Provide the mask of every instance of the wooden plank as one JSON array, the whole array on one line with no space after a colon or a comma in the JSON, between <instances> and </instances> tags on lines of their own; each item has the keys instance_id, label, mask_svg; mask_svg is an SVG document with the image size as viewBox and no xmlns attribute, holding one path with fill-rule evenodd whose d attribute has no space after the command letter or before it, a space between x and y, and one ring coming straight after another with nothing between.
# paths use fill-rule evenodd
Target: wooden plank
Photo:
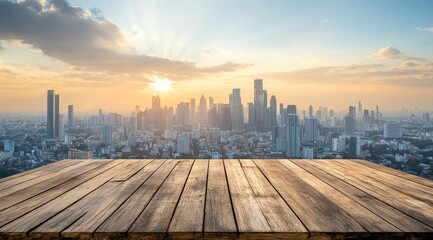
<instances>
[{"instance_id":1,"label":"wooden plank","mask_svg":"<svg viewBox=\"0 0 433 240\"><path fill-rule=\"evenodd\" d=\"M335 176L369 194L401 211L431 227L433 227L433 207L426 203L398 191L385 185L377 184L377 182L363 176L348 173L345 168L330 161L316 160L310 162L315 166Z\"/></svg>"},{"instance_id":2,"label":"wooden plank","mask_svg":"<svg viewBox=\"0 0 433 240\"><path fill-rule=\"evenodd\" d=\"M126 181L139 171L150 162L148 162L153 160L126 160L130 163L124 167L115 177L110 180L112 182L122 182Z\"/></svg>"},{"instance_id":3,"label":"wooden plank","mask_svg":"<svg viewBox=\"0 0 433 240\"><path fill-rule=\"evenodd\" d=\"M40 207L26 214L2 227L0 229L1 234L8 236L26 237L27 233L39 225L65 209L69 206L96 189L108 181L114 176L116 172L121 170L126 163L123 160L123 162L88 181L84 183L79 187L65 193Z\"/></svg>"},{"instance_id":4,"label":"wooden plank","mask_svg":"<svg viewBox=\"0 0 433 240\"><path fill-rule=\"evenodd\" d=\"M339 164L347 169L347 171L351 172L355 174L361 174L374 180L378 182L378 184L384 184L393 188L398 191L402 192L426 202L433 204L433 188L424 185L402 178L396 176L379 170L374 171L370 168L366 166L359 164L353 162L348 160L339 160L334 163Z\"/></svg>"},{"instance_id":5,"label":"wooden plank","mask_svg":"<svg viewBox=\"0 0 433 240\"><path fill-rule=\"evenodd\" d=\"M321 236L331 234L335 236L350 237L368 236L366 230L361 226L340 207L302 179L289 169L285 168L278 162L274 160L253 160L275 188L297 215L307 228L312 236Z\"/></svg>"},{"instance_id":6,"label":"wooden plank","mask_svg":"<svg viewBox=\"0 0 433 240\"><path fill-rule=\"evenodd\" d=\"M213 238L235 238L237 235L237 230L232 207L224 169L224 165L222 160L210 160L209 163L208 182L206 196L206 203L204 225L204 237Z\"/></svg>"},{"instance_id":7,"label":"wooden plank","mask_svg":"<svg viewBox=\"0 0 433 240\"><path fill-rule=\"evenodd\" d=\"M59 174L45 181L14 192L8 195L0 197L1 206L0 204L0 211L8 208L25 200L42 193L51 189L65 182L69 181L79 175L108 163L108 161L91 161L90 163L79 168L76 168L71 171L64 174Z\"/></svg>"},{"instance_id":8,"label":"wooden plank","mask_svg":"<svg viewBox=\"0 0 433 240\"><path fill-rule=\"evenodd\" d=\"M110 237L115 238L121 238L125 236L128 230L146 207L162 184L174 168L180 161L175 160L168 160L163 163L161 167L156 170L144 184L139 187L108 219L95 231L94 235L99 238L106 238ZM156 162L161 160L155 160Z\"/></svg>"},{"instance_id":9,"label":"wooden plank","mask_svg":"<svg viewBox=\"0 0 433 240\"><path fill-rule=\"evenodd\" d=\"M63 165L69 164L67 163L74 161L80 162L85 160L61 160L56 162L45 165L32 169L19 173L6 177L0 179L0 184L4 182L9 181L16 178L22 177L25 175L34 174L37 172L44 171L48 172L50 171L54 171L58 170ZM21 181L23 180L19 181L17 182L23 182Z\"/></svg>"},{"instance_id":10,"label":"wooden plank","mask_svg":"<svg viewBox=\"0 0 433 240\"><path fill-rule=\"evenodd\" d=\"M44 168L36 170L29 174L25 174L22 176L16 177L7 181L4 181L0 183L0 194L9 188L14 187L12 186L17 187L21 184L32 183L39 178L44 176L48 174L54 174L60 170L75 165L79 163L83 163L85 161L77 161L77 162L70 160L64 160L60 163L52 167L48 168Z\"/></svg>"},{"instance_id":11,"label":"wooden plank","mask_svg":"<svg viewBox=\"0 0 433 240\"><path fill-rule=\"evenodd\" d=\"M431 187L433 188L433 181L428 179L427 179L414 175L401 171L387 167L367 161L363 160L355 159L352 160L352 162L360 164L368 167L374 169L394 175L417 183L422 184L426 186Z\"/></svg>"},{"instance_id":12,"label":"wooden plank","mask_svg":"<svg viewBox=\"0 0 433 240\"><path fill-rule=\"evenodd\" d=\"M175 238L186 238L201 237L203 229L203 223L205 207L206 186L207 184L208 168L209 160L195 160L181 196L176 208L168 229L168 236Z\"/></svg>"},{"instance_id":13,"label":"wooden plank","mask_svg":"<svg viewBox=\"0 0 433 240\"><path fill-rule=\"evenodd\" d=\"M192 165L194 161L192 160L180 160L180 161L169 175L155 195L128 231L128 235L132 237L139 238L145 231L146 236L161 237L165 236L174 212L187 179L191 170Z\"/></svg>"},{"instance_id":14,"label":"wooden plank","mask_svg":"<svg viewBox=\"0 0 433 240\"><path fill-rule=\"evenodd\" d=\"M308 237L308 232L301 221L269 182L257 166L253 162L252 160L240 160L244 173L255 195L257 203L258 203L272 231L272 235L288 237L296 239Z\"/></svg>"},{"instance_id":15,"label":"wooden plank","mask_svg":"<svg viewBox=\"0 0 433 240\"><path fill-rule=\"evenodd\" d=\"M74 170L89 164L92 162L90 161L83 161L64 168L61 170L55 172L47 173L44 174L38 177L31 179L31 180L20 183L8 188L0 190L0 197L3 197L18 191L29 187L39 183L44 182L52 178L63 174L67 174L73 171ZM3 183L6 184L10 182L10 181ZM24 176L25 177L28 175Z\"/></svg>"},{"instance_id":16,"label":"wooden plank","mask_svg":"<svg viewBox=\"0 0 433 240\"><path fill-rule=\"evenodd\" d=\"M431 228L417 220L401 212L393 207L363 191L330 174L323 170L318 168L311 164L312 161L306 160L292 160L293 163L304 169L318 178L330 185L334 188L357 202L377 215L381 217L404 232L421 232L432 231L432 228Z\"/></svg>"},{"instance_id":17,"label":"wooden plank","mask_svg":"<svg viewBox=\"0 0 433 240\"><path fill-rule=\"evenodd\" d=\"M1 217L0 220L0 226L3 226L8 223L41 206L54 199L64 193L74 188L98 175L108 170L121 163L121 161L104 161L108 163L93 171L87 172L78 176L43 193L37 195L31 198L26 201L21 202L11 207L0 212Z\"/></svg>"},{"instance_id":18,"label":"wooden plank","mask_svg":"<svg viewBox=\"0 0 433 240\"><path fill-rule=\"evenodd\" d=\"M289 169L300 178L301 178L307 183L321 193L326 197L336 204L341 208L359 224L365 229L371 233L376 233L385 232L396 233L397 236L402 231L397 228L386 221L380 217L353 200L321 180L290 161L288 160L279 160L280 163L288 169Z\"/></svg>"},{"instance_id":19,"label":"wooden plank","mask_svg":"<svg viewBox=\"0 0 433 240\"><path fill-rule=\"evenodd\" d=\"M125 200L161 165L162 161L158 161L153 164L151 160L133 160L128 163L120 172L116 177L131 176L131 173L137 173L126 181L109 181L97 189L44 223L31 232L30 236L41 236L49 233L55 236L59 236L61 232L63 237L71 238L86 237L91 238L94 232Z\"/></svg>"},{"instance_id":20,"label":"wooden plank","mask_svg":"<svg viewBox=\"0 0 433 240\"><path fill-rule=\"evenodd\" d=\"M236 219L239 233L248 233L253 232L270 233L272 230L258 203L257 204L256 198L238 160L224 160L224 163L227 177L228 185Z\"/></svg>"}]
</instances>

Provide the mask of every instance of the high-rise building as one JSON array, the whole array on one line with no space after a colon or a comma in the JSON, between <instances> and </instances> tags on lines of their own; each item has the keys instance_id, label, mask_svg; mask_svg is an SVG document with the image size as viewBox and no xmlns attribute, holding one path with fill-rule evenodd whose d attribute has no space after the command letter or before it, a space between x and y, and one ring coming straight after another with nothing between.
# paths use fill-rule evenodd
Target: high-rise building
<instances>
[{"instance_id":1,"label":"high-rise building","mask_svg":"<svg viewBox=\"0 0 433 240\"><path fill-rule=\"evenodd\" d=\"M54 90L48 90L47 95L47 134L48 138L58 138L60 135L60 121L59 104L60 100L58 94L55 94Z\"/></svg>"},{"instance_id":2,"label":"high-rise building","mask_svg":"<svg viewBox=\"0 0 433 240\"><path fill-rule=\"evenodd\" d=\"M298 122L298 117L294 114L288 114L288 120L287 129L286 140L287 144L286 155L289 158L299 158L300 156L300 130Z\"/></svg>"},{"instance_id":3,"label":"high-rise building","mask_svg":"<svg viewBox=\"0 0 433 240\"><path fill-rule=\"evenodd\" d=\"M287 114L292 114L297 115L297 110L296 105L288 105L287 108Z\"/></svg>"},{"instance_id":4,"label":"high-rise building","mask_svg":"<svg viewBox=\"0 0 433 240\"><path fill-rule=\"evenodd\" d=\"M353 118L356 119L356 108L353 106L349 106L349 114L348 115Z\"/></svg>"},{"instance_id":5,"label":"high-rise building","mask_svg":"<svg viewBox=\"0 0 433 240\"><path fill-rule=\"evenodd\" d=\"M214 98L213 97L209 97L209 104L208 109L211 110L213 108L215 108Z\"/></svg>"},{"instance_id":6,"label":"high-rise building","mask_svg":"<svg viewBox=\"0 0 433 240\"><path fill-rule=\"evenodd\" d=\"M243 107L241 102L240 89L234 89L232 90L231 99L231 113L232 129L235 130L242 130L244 129L243 120Z\"/></svg>"},{"instance_id":7,"label":"high-rise building","mask_svg":"<svg viewBox=\"0 0 433 240\"><path fill-rule=\"evenodd\" d=\"M178 104L176 111L176 119L177 119L176 123L179 125L184 126L188 126L189 122L189 103L182 102Z\"/></svg>"},{"instance_id":8,"label":"high-rise building","mask_svg":"<svg viewBox=\"0 0 433 240\"><path fill-rule=\"evenodd\" d=\"M190 121L196 120L196 109L195 98L191 98L190 101L189 108L190 106L189 112L190 116L189 117Z\"/></svg>"},{"instance_id":9,"label":"high-rise building","mask_svg":"<svg viewBox=\"0 0 433 240\"><path fill-rule=\"evenodd\" d=\"M357 144L359 140L359 138L353 136L349 138L348 151L348 158L352 159L357 158Z\"/></svg>"},{"instance_id":10,"label":"high-rise building","mask_svg":"<svg viewBox=\"0 0 433 240\"><path fill-rule=\"evenodd\" d=\"M103 144L106 144L104 145L108 146L112 144L112 129L111 125L110 125L107 124L103 126L102 132L102 136Z\"/></svg>"},{"instance_id":11,"label":"high-rise building","mask_svg":"<svg viewBox=\"0 0 433 240\"><path fill-rule=\"evenodd\" d=\"M276 96L274 95L272 95L270 99L270 116L271 128L269 129L272 129L272 127L277 126L277 105Z\"/></svg>"},{"instance_id":12,"label":"high-rise building","mask_svg":"<svg viewBox=\"0 0 433 240\"><path fill-rule=\"evenodd\" d=\"M361 118L363 113L363 110L361 100L359 100L358 107L358 118Z\"/></svg>"},{"instance_id":13,"label":"high-rise building","mask_svg":"<svg viewBox=\"0 0 433 240\"><path fill-rule=\"evenodd\" d=\"M285 108L283 103L280 103L280 121L279 123L280 125L288 123L287 122L287 109Z\"/></svg>"},{"instance_id":14,"label":"high-rise building","mask_svg":"<svg viewBox=\"0 0 433 240\"><path fill-rule=\"evenodd\" d=\"M55 98L54 90L48 90L47 97L47 134L48 138L54 138L55 130L55 102L54 98Z\"/></svg>"},{"instance_id":15,"label":"high-rise building","mask_svg":"<svg viewBox=\"0 0 433 240\"><path fill-rule=\"evenodd\" d=\"M369 122L370 120L369 111L370 110L367 109L363 110L363 121L365 122Z\"/></svg>"},{"instance_id":16,"label":"high-rise building","mask_svg":"<svg viewBox=\"0 0 433 240\"><path fill-rule=\"evenodd\" d=\"M387 138L401 138L402 136L402 128L400 123L398 122L388 122L384 124L384 137Z\"/></svg>"},{"instance_id":17,"label":"high-rise building","mask_svg":"<svg viewBox=\"0 0 433 240\"><path fill-rule=\"evenodd\" d=\"M267 93L263 88L263 80L261 79L255 79L254 82L254 98L255 120L255 127L257 131L264 131L265 129L265 117L267 109Z\"/></svg>"},{"instance_id":18,"label":"high-rise building","mask_svg":"<svg viewBox=\"0 0 433 240\"><path fill-rule=\"evenodd\" d=\"M208 116L206 101L203 94L202 95L200 99L199 108L199 121L201 125L202 126L208 126L207 120Z\"/></svg>"},{"instance_id":19,"label":"high-rise building","mask_svg":"<svg viewBox=\"0 0 433 240\"><path fill-rule=\"evenodd\" d=\"M218 105L218 109L219 123L220 129L224 131L231 130L232 128L231 123L232 125L231 116L231 112L230 105L228 104L220 104Z\"/></svg>"},{"instance_id":20,"label":"high-rise building","mask_svg":"<svg viewBox=\"0 0 433 240\"><path fill-rule=\"evenodd\" d=\"M55 94L55 136L53 137L59 138L60 136L60 125L63 124L60 120L60 98L59 94Z\"/></svg>"},{"instance_id":21,"label":"high-rise building","mask_svg":"<svg viewBox=\"0 0 433 240\"><path fill-rule=\"evenodd\" d=\"M355 131L355 121L354 117L353 117L349 115L345 117L345 134L349 136L353 135Z\"/></svg>"},{"instance_id":22,"label":"high-rise building","mask_svg":"<svg viewBox=\"0 0 433 240\"><path fill-rule=\"evenodd\" d=\"M254 104L252 103L248 103L248 123L251 128L253 128L255 125L255 113Z\"/></svg>"},{"instance_id":23,"label":"high-rise building","mask_svg":"<svg viewBox=\"0 0 433 240\"><path fill-rule=\"evenodd\" d=\"M315 141L318 139L319 131L318 127L318 123L317 119L313 118L309 118L305 119L305 138L303 138L307 141Z\"/></svg>"},{"instance_id":24,"label":"high-rise building","mask_svg":"<svg viewBox=\"0 0 433 240\"><path fill-rule=\"evenodd\" d=\"M309 105L309 117L312 118L313 118L313 113L314 109L313 111L313 106L311 105Z\"/></svg>"},{"instance_id":25,"label":"high-rise building","mask_svg":"<svg viewBox=\"0 0 433 240\"><path fill-rule=\"evenodd\" d=\"M68 105L68 131L70 131L73 125L74 117L74 109L73 105Z\"/></svg>"}]
</instances>

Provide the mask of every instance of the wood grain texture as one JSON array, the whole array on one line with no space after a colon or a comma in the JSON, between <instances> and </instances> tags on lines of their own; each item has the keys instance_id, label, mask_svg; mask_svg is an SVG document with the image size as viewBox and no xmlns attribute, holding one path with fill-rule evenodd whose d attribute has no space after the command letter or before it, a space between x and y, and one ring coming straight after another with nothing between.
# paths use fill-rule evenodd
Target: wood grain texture
<instances>
[{"instance_id":1,"label":"wood grain texture","mask_svg":"<svg viewBox=\"0 0 433 240\"><path fill-rule=\"evenodd\" d=\"M166 234L174 212L178 203L179 199L191 170L192 165L194 161L190 160L188 161L180 161L173 170L152 199L131 227L127 233L133 236L137 236L144 232L148 233L151 236L162 237Z\"/></svg>"},{"instance_id":2,"label":"wood grain texture","mask_svg":"<svg viewBox=\"0 0 433 240\"><path fill-rule=\"evenodd\" d=\"M172 160L167 160L150 176L151 177L142 184L114 213L95 231L95 235L101 238L104 238L108 236L121 237L127 234L127 232L154 196L174 168L179 162Z\"/></svg>"},{"instance_id":3,"label":"wood grain texture","mask_svg":"<svg viewBox=\"0 0 433 240\"><path fill-rule=\"evenodd\" d=\"M395 226L402 231L407 232L423 232L432 230L433 229L415 219L382 201L338 178L321 169L314 166L311 161L299 160L293 160L292 162L319 178L337 190L349 197Z\"/></svg>"},{"instance_id":4,"label":"wood grain texture","mask_svg":"<svg viewBox=\"0 0 433 240\"><path fill-rule=\"evenodd\" d=\"M312 233L339 233L352 234L356 236L359 234L366 233L366 230L361 226L352 218L339 206L301 178L292 171L282 166L278 161L272 160L254 160L256 164L268 178L268 179L289 205L308 229Z\"/></svg>"},{"instance_id":5,"label":"wood grain texture","mask_svg":"<svg viewBox=\"0 0 433 240\"><path fill-rule=\"evenodd\" d=\"M303 169L292 162L288 161L279 161L282 165L289 169L297 176L302 179L307 183L333 202L341 208L359 224L370 233L391 232L399 233L401 230L392 225L382 218L361 205L352 199L348 197L334 188L308 172Z\"/></svg>"},{"instance_id":6,"label":"wood grain texture","mask_svg":"<svg viewBox=\"0 0 433 240\"><path fill-rule=\"evenodd\" d=\"M200 236L202 232L203 226L207 179L209 160L201 160L199 161L195 161L193 165L183 191L168 229L169 237L177 237L175 236L191 238L195 236Z\"/></svg>"},{"instance_id":7,"label":"wood grain texture","mask_svg":"<svg viewBox=\"0 0 433 240\"><path fill-rule=\"evenodd\" d=\"M204 224L204 235L208 237L212 237L216 238L225 236L228 237L236 237L237 233L237 230L234 216L230 198L223 161L219 160L209 160L209 167L207 187L206 204Z\"/></svg>"},{"instance_id":8,"label":"wood grain texture","mask_svg":"<svg viewBox=\"0 0 433 240\"><path fill-rule=\"evenodd\" d=\"M238 160L224 160L230 194L238 227L240 233L255 231L264 233L268 232L272 232L272 230L267 221L267 220L258 203L255 195L248 181Z\"/></svg>"},{"instance_id":9,"label":"wood grain texture","mask_svg":"<svg viewBox=\"0 0 433 240\"><path fill-rule=\"evenodd\" d=\"M152 161L134 160L135 161L128 160L119 173L107 183L97 189L81 199L58 214L33 230L31 234L39 234L43 232L50 232L57 235L62 235L66 237L76 237L80 236L91 235L117 208L120 205L137 189L158 166L158 164L151 165L149 171L141 171L139 175L138 172ZM122 178L126 176L130 176L134 173L137 173L132 177L128 183L111 180L115 178Z\"/></svg>"},{"instance_id":10,"label":"wood grain texture","mask_svg":"<svg viewBox=\"0 0 433 240\"><path fill-rule=\"evenodd\" d=\"M433 181L423 178L407 173L394 169L370 162L364 160L352 159L354 160L349 160L355 163L361 164L363 165L379 171L381 172L385 172L402 178L407 179L413 182L419 183L433 188Z\"/></svg>"},{"instance_id":11,"label":"wood grain texture","mask_svg":"<svg viewBox=\"0 0 433 240\"><path fill-rule=\"evenodd\" d=\"M334 239L357 238L397 239L433 239L433 210L431 181L358 160L278 160L264 159L222 160L186 160L168 159L164 160L65 160L0 180L0 215L0 239L198 239Z\"/></svg>"},{"instance_id":12,"label":"wood grain texture","mask_svg":"<svg viewBox=\"0 0 433 240\"><path fill-rule=\"evenodd\" d=\"M312 164L320 168L354 186L380 200L385 202L404 213L433 228L433 207L429 204L405 194L387 186L379 184L375 181L365 177L351 174L343 167L331 161L326 161L321 160L317 161L311 161Z\"/></svg>"},{"instance_id":13,"label":"wood grain texture","mask_svg":"<svg viewBox=\"0 0 433 240\"><path fill-rule=\"evenodd\" d=\"M287 236L303 238L308 236L308 232L301 221L298 218L291 208L288 206L284 200L269 182L257 166L250 160L240 160L243 170L255 196L256 200L260 207L268 223L271 228L272 232L276 232L285 233Z\"/></svg>"},{"instance_id":14,"label":"wood grain texture","mask_svg":"<svg viewBox=\"0 0 433 240\"><path fill-rule=\"evenodd\" d=\"M57 197L75 188L80 186L81 184L90 180L102 173L108 170L121 163L123 161L103 161L108 163L92 172L85 172L85 173L75 177L72 179L49 190L32 197L26 201L21 202L15 205L0 212L0 226L3 226L8 223L26 214L34 209L38 208L51 201Z\"/></svg>"},{"instance_id":15,"label":"wood grain texture","mask_svg":"<svg viewBox=\"0 0 433 240\"><path fill-rule=\"evenodd\" d=\"M376 181L381 185L386 185L411 196L430 203L433 204L433 188L403 178L397 177L397 178L393 175L383 172L371 171L371 168L367 167L368 166L358 164L348 160L339 160L334 162L334 163L342 165L346 170L358 175L363 175Z\"/></svg>"}]
</instances>

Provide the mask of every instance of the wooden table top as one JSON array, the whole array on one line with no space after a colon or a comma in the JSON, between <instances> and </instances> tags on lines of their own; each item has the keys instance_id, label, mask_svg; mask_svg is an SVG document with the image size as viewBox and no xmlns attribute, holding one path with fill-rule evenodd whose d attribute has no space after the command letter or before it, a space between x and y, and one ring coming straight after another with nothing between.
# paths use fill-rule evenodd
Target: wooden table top
<instances>
[{"instance_id":1,"label":"wooden table top","mask_svg":"<svg viewBox=\"0 0 433 240\"><path fill-rule=\"evenodd\" d=\"M105 239L109 238L168 239L178 238L187 239L230 238L279 239L376 237L385 239L408 238L433 239L433 181L422 178L361 160L190 160L168 159L164 160L65 160L5 178L0 179L0 238L87 238Z\"/></svg>"}]
</instances>

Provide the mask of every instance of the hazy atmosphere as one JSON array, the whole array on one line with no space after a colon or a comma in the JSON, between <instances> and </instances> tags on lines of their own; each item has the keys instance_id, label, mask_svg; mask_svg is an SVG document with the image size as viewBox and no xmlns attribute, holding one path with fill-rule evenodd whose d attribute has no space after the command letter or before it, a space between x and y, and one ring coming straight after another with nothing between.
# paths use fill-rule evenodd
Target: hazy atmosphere
<instances>
[{"instance_id":1,"label":"hazy atmosphere","mask_svg":"<svg viewBox=\"0 0 433 240\"><path fill-rule=\"evenodd\" d=\"M180 101L188 101L189 97L212 96L219 102L228 102L228 94L232 88L242 88L242 98L245 102L253 100L253 79L262 77L266 82L266 88L278 97L278 101L296 104L301 108L320 104L341 110L361 99L367 105L379 105L385 110L417 107L430 111L433 98L433 1L318 1L238 1L177 1L113 1L20 0L16 1L0 1L0 111L42 111L45 107L47 89L54 89L62 94L61 110L65 112L67 104L78 105L78 112L91 111L101 107L126 113L137 104L150 105L152 95L159 93L163 105L173 106Z\"/></svg>"}]
</instances>

